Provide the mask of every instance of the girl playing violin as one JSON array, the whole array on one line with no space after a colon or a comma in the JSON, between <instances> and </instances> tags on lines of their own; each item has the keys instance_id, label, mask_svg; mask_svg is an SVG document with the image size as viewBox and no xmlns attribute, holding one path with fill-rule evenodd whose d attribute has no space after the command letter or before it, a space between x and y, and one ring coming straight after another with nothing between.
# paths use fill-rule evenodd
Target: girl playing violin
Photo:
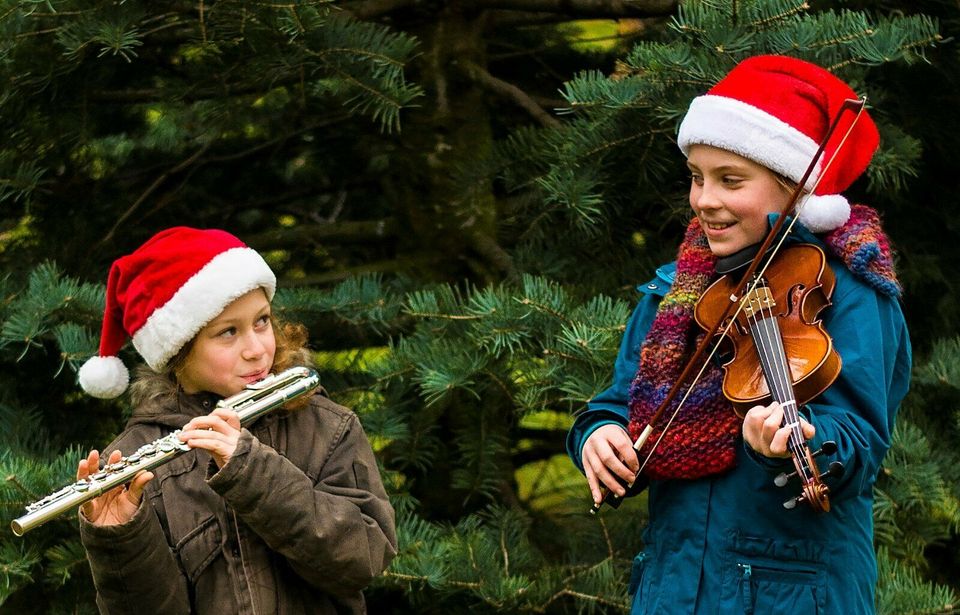
<instances>
[{"instance_id":1,"label":"girl playing violin","mask_svg":"<svg viewBox=\"0 0 960 615\"><path fill-rule=\"evenodd\" d=\"M177 429L192 450L82 505L80 513L81 538L89 558L101 613L302 613L366 613L362 589L386 568L396 551L394 512L385 494L372 451L355 414L318 393L242 428L236 412L215 405L269 374L311 362L302 326L275 326L271 305L277 280L262 256L225 231L176 227L160 232L133 253L116 260L110 270L99 355L85 363L79 374L83 390L99 398L117 397L127 388L129 374L117 355L128 336L147 364L131 388L134 410L125 430L109 448L108 464ZM77 477L83 479L99 470L100 454L95 450L79 463Z\"/></svg>"},{"instance_id":2,"label":"girl playing violin","mask_svg":"<svg viewBox=\"0 0 960 615\"><path fill-rule=\"evenodd\" d=\"M723 371L715 360L708 365L661 440L659 423L638 456L633 446L684 367L703 333L693 318L697 301L721 272L742 270L779 216L787 210L791 197L844 101L858 97L843 81L816 65L787 57L758 56L743 61L703 96L694 99L679 129L678 142L691 174L689 201L695 216L687 228L675 262L660 267L651 281L638 287L641 297L625 331L610 387L593 399L567 435L568 453L585 474L595 503L601 502L603 488L619 496L648 486L649 523L644 532L645 550L635 558L630 583L634 613L873 613L877 570L873 546L872 487L891 438L896 411L909 386L911 351L888 241L875 210L863 205L850 205L841 194L865 171L880 139L868 114L850 114L840 124L807 182L787 244L806 243L821 247L836 278L830 305L819 314L843 365L833 384L800 408L799 430L812 451L828 440L836 443L835 459L844 465L843 475L829 479L831 512L817 512L808 505L785 511L783 504L792 494L774 484L774 476L793 471L789 441L791 430L778 403L755 405L740 419L722 392Z\"/></svg>"}]
</instances>

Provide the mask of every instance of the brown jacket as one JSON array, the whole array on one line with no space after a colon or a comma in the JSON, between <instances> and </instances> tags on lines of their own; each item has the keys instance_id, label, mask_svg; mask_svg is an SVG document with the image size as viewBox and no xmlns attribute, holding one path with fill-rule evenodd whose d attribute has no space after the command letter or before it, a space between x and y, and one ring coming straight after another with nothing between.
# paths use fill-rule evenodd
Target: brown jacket
<instances>
[{"instance_id":1,"label":"brown jacket","mask_svg":"<svg viewBox=\"0 0 960 615\"><path fill-rule=\"evenodd\" d=\"M306 409L268 414L243 431L232 459L219 472L206 450L192 450L155 469L139 510L127 524L96 528L81 516L81 537L91 565L100 611L105 614L313 614L366 612L361 590L387 567L396 552L394 512L386 496L371 448L355 414L317 393ZM125 455L185 424L194 416L209 413L218 399L210 395L178 395L164 404L152 403L138 409L124 433L104 451L120 450Z\"/></svg>"}]
</instances>

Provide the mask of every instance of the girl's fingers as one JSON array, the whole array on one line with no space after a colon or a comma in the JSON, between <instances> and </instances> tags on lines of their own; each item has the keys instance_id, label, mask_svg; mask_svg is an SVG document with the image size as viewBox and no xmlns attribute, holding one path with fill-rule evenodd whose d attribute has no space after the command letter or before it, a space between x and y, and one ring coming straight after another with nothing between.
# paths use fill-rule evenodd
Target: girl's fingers
<instances>
[{"instance_id":1,"label":"girl's fingers","mask_svg":"<svg viewBox=\"0 0 960 615\"><path fill-rule=\"evenodd\" d=\"M601 500L601 484L619 496L626 494L622 482L632 484L639 469L639 462L631 441L625 430L617 425L605 425L595 430L584 444L582 462L592 496L595 503Z\"/></svg>"},{"instance_id":2,"label":"girl's fingers","mask_svg":"<svg viewBox=\"0 0 960 615\"><path fill-rule=\"evenodd\" d=\"M776 435L780 429L783 418L783 411L779 404L775 402L768 407L770 411L769 415L764 419L761 431L761 437L766 442L770 442Z\"/></svg>"},{"instance_id":3,"label":"girl's fingers","mask_svg":"<svg viewBox=\"0 0 960 615\"><path fill-rule=\"evenodd\" d=\"M791 430L788 426L780 429L776 432L769 445L769 456L776 457L786 456L787 452L787 444Z\"/></svg>"},{"instance_id":4,"label":"girl's fingers","mask_svg":"<svg viewBox=\"0 0 960 615\"><path fill-rule=\"evenodd\" d=\"M625 490L621 484L617 480L615 476L609 471L607 467L599 463L594 469L598 480L611 491L619 496L623 496L625 494Z\"/></svg>"},{"instance_id":5,"label":"girl's fingers","mask_svg":"<svg viewBox=\"0 0 960 615\"><path fill-rule=\"evenodd\" d=\"M147 483L154 478L154 474L149 471L141 471L136 475L126 491L126 495L131 502L138 507L142 497L143 491Z\"/></svg>"},{"instance_id":6,"label":"girl's fingers","mask_svg":"<svg viewBox=\"0 0 960 615\"><path fill-rule=\"evenodd\" d=\"M231 413L235 416L226 418L217 414L212 414L192 419L183 429L183 431L196 430L210 430L227 435L233 434L240 430L239 420L236 416L236 412ZM234 421L236 425L230 423ZM222 412L231 412L225 410Z\"/></svg>"},{"instance_id":7,"label":"girl's fingers","mask_svg":"<svg viewBox=\"0 0 960 615\"><path fill-rule=\"evenodd\" d=\"M611 472L629 483L634 481L636 473L629 468L621 457L620 452L610 448L601 458L603 465ZM632 446L630 450L632 451Z\"/></svg>"},{"instance_id":8,"label":"girl's fingers","mask_svg":"<svg viewBox=\"0 0 960 615\"><path fill-rule=\"evenodd\" d=\"M211 452L220 452L220 448L224 445L224 441L211 437L207 434L205 435L197 431L197 435L190 436L184 441L192 448L197 448L207 450Z\"/></svg>"},{"instance_id":9,"label":"girl's fingers","mask_svg":"<svg viewBox=\"0 0 960 615\"><path fill-rule=\"evenodd\" d=\"M99 468L99 452L96 450L92 450L85 459L81 460L78 466L77 479L80 480L85 480L91 475L97 472Z\"/></svg>"},{"instance_id":10,"label":"girl's fingers","mask_svg":"<svg viewBox=\"0 0 960 615\"><path fill-rule=\"evenodd\" d=\"M594 472L592 467L585 467L585 472L590 492L594 503L599 503L600 499L600 489Z\"/></svg>"},{"instance_id":11,"label":"girl's fingers","mask_svg":"<svg viewBox=\"0 0 960 615\"><path fill-rule=\"evenodd\" d=\"M239 416L236 411L231 410L224 408L216 408L211 414L211 416L215 416L223 420L227 425L235 430L240 430L241 426Z\"/></svg>"}]
</instances>

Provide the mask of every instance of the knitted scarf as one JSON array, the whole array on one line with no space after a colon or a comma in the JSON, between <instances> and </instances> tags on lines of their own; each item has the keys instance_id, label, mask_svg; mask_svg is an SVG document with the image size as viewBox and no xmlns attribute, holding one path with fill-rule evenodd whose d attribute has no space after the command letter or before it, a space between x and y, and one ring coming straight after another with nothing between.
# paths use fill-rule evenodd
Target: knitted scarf
<instances>
[{"instance_id":1,"label":"knitted scarf","mask_svg":"<svg viewBox=\"0 0 960 615\"><path fill-rule=\"evenodd\" d=\"M678 253L675 279L670 291L663 297L645 341L641 346L638 370L629 390L630 434L636 440L678 377L703 334L693 317L696 302L714 278L717 259L712 253L698 221L694 218L688 226ZM742 423L721 391L723 375L722 369L712 362L695 386L644 469L644 473L651 479L694 479L723 472L734 466ZM853 205L848 223L822 237L829 251L844 262L853 274L878 291L892 297L899 297L901 290L894 271L889 241L883 231L876 211L864 205ZM660 438L662 430L679 399L661 418L640 453L641 464L646 459L650 449Z\"/></svg>"}]
</instances>

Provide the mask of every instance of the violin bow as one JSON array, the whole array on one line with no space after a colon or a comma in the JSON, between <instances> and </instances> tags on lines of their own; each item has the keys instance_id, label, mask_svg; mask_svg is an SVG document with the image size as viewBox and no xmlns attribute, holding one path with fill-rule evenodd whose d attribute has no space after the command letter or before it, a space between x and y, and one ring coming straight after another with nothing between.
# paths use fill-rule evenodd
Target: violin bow
<instances>
[{"instance_id":1,"label":"violin bow","mask_svg":"<svg viewBox=\"0 0 960 615\"><path fill-rule=\"evenodd\" d=\"M700 342L679 376L632 446L639 453L653 432L653 425L658 422L671 404L709 346L713 345L709 354L700 365L700 369L687 387L686 391L648 452L635 476L634 481L641 474L699 380L742 309L740 300L748 283L753 280L752 286L747 292L754 290L759 281L753 277L759 268L761 276L796 224L796 215L802 211L804 203L797 204L805 190L805 186L838 126L845 112L856 111L855 116L833 154L808 192L813 193L843 147L865 108L866 96L858 99L847 99L840 107L813 157L793 191L784 210L768 233L750 264L731 294L729 302L716 322ZM595 515L608 499L616 501L622 499L601 485L601 501L592 505L590 513ZM782 230L787 218L791 219L787 229L761 268L768 249ZM733 308L737 308L720 334L720 339L714 342L723 322L728 319Z\"/></svg>"}]
</instances>

